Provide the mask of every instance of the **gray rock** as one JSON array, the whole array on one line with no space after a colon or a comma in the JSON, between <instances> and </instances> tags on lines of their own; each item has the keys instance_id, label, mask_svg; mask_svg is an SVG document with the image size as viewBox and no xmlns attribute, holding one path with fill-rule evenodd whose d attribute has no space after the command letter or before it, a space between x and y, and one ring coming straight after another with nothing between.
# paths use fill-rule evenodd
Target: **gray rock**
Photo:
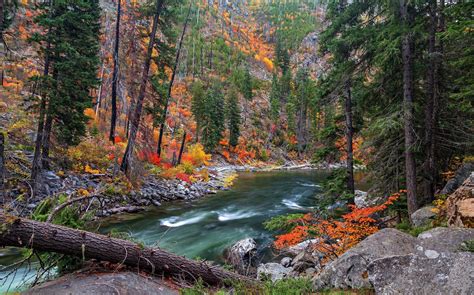
<instances>
[{"instance_id":1,"label":"gray rock","mask_svg":"<svg viewBox=\"0 0 474 295\"><path fill-rule=\"evenodd\" d=\"M315 268L307 268L304 273L305 276L308 277L313 277L314 275L317 271Z\"/></svg>"},{"instance_id":2,"label":"gray rock","mask_svg":"<svg viewBox=\"0 0 474 295\"><path fill-rule=\"evenodd\" d=\"M309 268L320 267L319 263L319 259L316 257L314 257L318 255L313 255L313 251L308 250L304 250L299 253L293 260L291 264L294 270L300 272L302 272Z\"/></svg>"},{"instance_id":3,"label":"gray rock","mask_svg":"<svg viewBox=\"0 0 474 295\"><path fill-rule=\"evenodd\" d=\"M289 267L290 266L292 262L292 258L288 257L284 257L280 262L281 265L285 267Z\"/></svg>"},{"instance_id":4,"label":"gray rock","mask_svg":"<svg viewBox=\"0 0 474 295\"><path fill-rule=\"evenodd\" d=\"M309 239L311 240L307 240L295 245L289 247L284 250L285 252L294 256L298 255L301 252L305 250L312 244L317 242L319 240L317 239Z\"/></svg>"},{"instance_id":5,"label":"gray rock","mask_svg":"<svg viewBox=\"0 0 474 295\"><path fill-rule=\"evenodd\" d=\"M75 295L98 294L129 294L146 295L150 294L173 295L178 295L180 292L167 286L163 281L155 277L147 278L136 273L128 272L118 273L71 274L35 287L22 294L57 295L68 294Z\"/></svg>"},{"instance_id":6,"label":"gray rock","mask_svg":"<svg viewBox=\"0 0 474 295\"><path fill-rule=\"evenodd\" d=\"M459 251L463 242L474 239L474 229L460 228L448 228L438 227L422 233L418 236L417 241L417 245L416 250L419 251L424 252L427 250L436 251L441 253L454 252Z\"/></svg>"},{"instance_id":7,"label":"gray rock","mask_svg":"<svg viewBox=\"0 0 474 295\"><path fill-rule=\"evenodd\" d=\"M381 198L379 198L371 196L366 192L358 190L355 190L354 201L355 205L358 207L363 208L373 206L378 204L381 202Z\"/></svg>"},{"instance_id":8,"label":"gray rock","mask_svg":"<svg viewBox=\"0 0 474 295\"><path fill-rule=\"evenodd\" d=\"M474 239L474 229L435 228L420 234L417 239L394 229L384 229L370 236L335 260L329 263L313 280L315 287L319 289L334 288L369 288L374 284L376 290L382 294L423 294L418 292L420 286L427 285L425 290L436 290L440 276L436 276L436 271L444 267L455 267L464 268L468 266L461 266L461 256L457 257L461 244L465 241ZM414 287L412 291L408 292L409 289L394 289L393 293L390 288L382 284L390 284L391 280L399 280L397 284L404 285L402 279L409 281L405 285ZM449 273L448 283L457 279L455 274ZM390 277L380 277L387 270L387 276L396 276L396 278ZM426 281L416 281L417 274ZM428 270L431 266L435 271L430 274ZM469 294L460 292L454 292L454 294ZM430 277L434 281L430 286ZM460 280L465 280L465 277L460 277ZM394 257L405 257L399 259ZM434 294L444 294L438 292Z\"/></svg>"},{"instance_id":9,"label":"gray rock","mask_svg":"<svg viewBox=\"0 0 474 295\"><path fill-rule=\"evenodd\" d=\"M368 265L374 260L383 258L389 255L405 255L415 252L416 238L395 229L386 228L370 236L346 252L335 260L326 265L324 269L313 280L314 287L318 289L338 288L336 289L359 288L371 288L368 278Z\"/></svg>"},{"instance_id":10,"label":"gray rock","mask_svg":"<svg viewBox=\"0 0 474 295\"><path fill-rule=\"evenodd\" d=\"M257 278L260 280L266 279L268 278L272 280L273 282L287 277L292 270L292 268L287 268L278 263L266 263L258 266L257 273Z\"/></svg>"},{"instance_id":11,"label":"gray rock","mask_svg":"<svg viewBox=\"0 0 474 295\"><path fill-rule=\"evenodd\" d=\"M441 194L450 194L454 192L457 188L461 186L463 182L467 179L474 170L474 163L465 163L461 165L461 166L456 172L455 176L446 183L445 187L441 190Z\"/></svg>"},{"instance_id":12,"label":"gray rock","mask_svg":"<svg viewBox=\"0 0 474 295\"><path fill-rule=\"evenodd\" d=\"M419 209L412 213L411 218L413 225L417 227L429 225L430 223L436 215L432 210L435 207L430 205L431 206L426 206Z\"/></svg>"},{"instance_id":13,"label":"gray rock","mask_svg":"<svg viewBox=\"0 0 474 295\"><path fill-rule=\"evenodd\" d=\"M256 262L257 262L256 256L257 248L257 244L254 239L250 238L246 238L237 242L227 250L225 252L225 257L228 262L233 265L235 270L239 273L244 274L248 274L255 273Z\"/></svg>"},{"instance_id":14,"label":"gray rock","mask_svg":"<svg viewBox=\"0 0 474 295\"><path fill-rule=\"evenodd\" d=\"M387 257L373 261L369 266L369 279L378 294L474 294L474 254L467 252L461 253L446 253L425 257L421 255L411 254L400 256L393 256Z\"/></svg>"}]
</instances>

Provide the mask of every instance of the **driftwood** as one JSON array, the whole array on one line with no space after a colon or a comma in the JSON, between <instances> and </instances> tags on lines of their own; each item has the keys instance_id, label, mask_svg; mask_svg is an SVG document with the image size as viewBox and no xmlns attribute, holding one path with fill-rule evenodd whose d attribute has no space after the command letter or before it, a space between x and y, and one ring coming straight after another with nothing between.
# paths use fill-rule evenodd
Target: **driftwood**
<instances>
[{"instance_id":1,"label":"driftwood","mask_svg":"<svg viewBox=\"0 0 474 295\"><path fill-rule=\"evenodd\" d=\"M107 236L57 225L10 216L0 211L0 247L9 246L30 248L35 250L53 252L74 256L84 259L93 259L126 265L153 274L174 276L187 280L194 281L200 278L209 285L227 285L233 282L238 281L250 284L257 284L252 279L223 269L217 266L212 266L204 262L198 262L165 251L159 248L148 248L132 242Z\"/></svg>"}]
</instances>

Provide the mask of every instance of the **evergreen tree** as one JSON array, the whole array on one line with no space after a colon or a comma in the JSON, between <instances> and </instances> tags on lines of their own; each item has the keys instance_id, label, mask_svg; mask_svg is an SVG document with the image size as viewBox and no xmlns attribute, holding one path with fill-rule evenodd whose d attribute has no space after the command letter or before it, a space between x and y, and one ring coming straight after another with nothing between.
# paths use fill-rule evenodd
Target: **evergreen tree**
<instances>
[{"instance_id":1,"label":"evergreen tree","mask_svg":"<svg viewBox=\"0 0 474 295\"><path fill-rule=\"evenodd\" d=\"M238 142L240 134L240 122L241 124L240 112L241 112L239 104L237 91L233 88L231 88L228 94L226 105L226 111L227 115L228 127L230 133L229 142L230 146L234 147L238 145Z\"/></svg>"},{"instance_id":2,"label":"evergreen tree","mask_svg":"<svg viewBox=\"0 0 474 295\"><path fill-rule=\"evenodd\" d=\"M277 37L277 41L275 47L275 55L276 57L275 62L276 64L283 74L287 73L289 71L289 67L290 61L288 50L281 40Z\"/></svg>"},{"instance_id":3,"label":"evergreen tree","mask_svg":"<svg viewBox=\"0 0 474 295\"><path fill-rule=\"evenodd\" d=\"M92 88L97 86L96 70L99 63L98 52L99 48L100 10L98 1L91 0L71 3L55 2L49 7L43 7L43 13L37 19L37 24L50 29L45 35L36 34L32 37L32 41L42 44L50 43L49 48L41 47L42 52L49 55L52 76L45 76L41 78L41 88L47 102L47 114L52 116L57 136L61 144L77 144L81 136L85 134L88 117L84 114L84 110L91 106L92 100L89 93Z\"/></svg>"},{"instance_id":4,"label":"evergreen tree","mask_svg":"<svg viewBox=\"0 0 474 295\"><path fill-rule=\"evenodd\" d=\"M38 25L44 28L45 34L35 33L30 40L39 44L40 51L45 57L45 67L43 76L36 78L39 84L41 97L39 110L38 129L33 163L32 176L36 186L39 181L38 177L43 166L48 165L49 149L52 131L60 145L73 145L79 143L80 139L86 132L86 124L89 118L84 114L84 110L92 105L91 88L96 87L98 83L96 72L99 62L98 54L99 50L100 11L99 2L94 0L67 3L59 1L40 5L41 14L34 20Z\"/></svg>"},{"instance_id":5,"label":"evergreen tree","mask_svg":"<svg viewBox=\"0 0 474 295\"><path fill-rule=\"evenodd\" d=\"M278 81L278 77L274 72L272 79L271 89L270 96L270 109L271 107L270 113L271 117L274 122L278 121L281 109L281 108L280 87Z\"/></svg>"},{"instance_id":6,"label":"evergreen tree","mask_svg":"<svg viewBox=\"0 0 474 295\"><path fill-rule=\"evenodd\" d=\"M222 134L225 128L225 112L224 97L222 93L222 85L217 81L213 81L211 88L207 92L204 100L204 104L201 131L202 129L202 142L207 152L213 152L222 138Z\"/></svg>"},{"instance_id":7,"label":"evergreen tree","mask_svg":"<svg viewBox=\"0 0 474 295\"><path fill-rule=\"evenodd\" d=\"M194 116L196 123L196 130L197 142L199 139L199 135L202 127L206 109L205 104L206 95L204 87L201 81L199 80L192 84L191 88L192 102L191 110Z\"/></svg>"},{"instance_id":8,"label":"evergreen tree","mask_svg":"<svg viewBox=\"0 0 474 295\"><path fill-rule=\"evenodd\" d=\"M248 67L245 67L241 90L243 97L249 101L251 101L253 97L253 85L252 78L249 71Z\"/></svg>"}]
</instances>

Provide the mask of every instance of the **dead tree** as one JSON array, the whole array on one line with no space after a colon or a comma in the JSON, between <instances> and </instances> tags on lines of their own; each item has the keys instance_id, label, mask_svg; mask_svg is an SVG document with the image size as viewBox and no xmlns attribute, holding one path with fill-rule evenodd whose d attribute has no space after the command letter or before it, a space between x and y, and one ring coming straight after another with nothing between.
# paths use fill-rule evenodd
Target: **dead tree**
<instances>
[{"instance_id":1,"label":"dead tree","mask_svg":"<svg viewBox=\"0 0 474 295\"><path fill-rule=\"evenodd\" d=\"M145 96L146 88L151 60L157 29L158 29L159 17L162 11L163 7L164 0L156 0L156 8L153 21L152 29L145 59L140 85L139 91L131 123L128 143L122 160L121 169L123 172L127 172L129 168L134 149L141 118L141 115L143 107L143 103Z\"/></svg>"},{"instance_id":2,"label":"dead tree","mask_svg":"<svg viewBox=\"0 0 474 295\"><path fill-rule=\"evenodd\" d=\"M8 246L29 248L34 250L52 252L88 259L93 259L115 263L137 268L141 271L145 271L152 274L173 276L192 281L199 279L210 285L228 285L236 281L252 284L256 284L254 280L223 269L217 266L212 266L207 263L194 261L165 251L158 248L148 248L129 241L57 225L10 216L0 212L0 247Z\"/></svg>"},{"instance_id":3,"label":"dead tree","mask_svg":"<svg viewBox=\"0 0 474 295\"><path fill-rule=\"evenodd\" d=\"M157 149L157 153L160 157L161 153L161 149L162 141L164 133L164 129L166 121L166 117L168 112L168 107L174 81L178 65L183 41L187 26L190 14L191 8L190 4L189 8L184 26L181 35L177 51L174 65L171 78L168 89L168 91L163 110L161 121L158 142Z\"/></svg>"},{"instance_id":4,"label":"dead tree","mask_svg":"<svg viewBox=\"0 0 474 295\"><path fill-rule=\"evenodd\" d=\"M5 141L5 137L3 132L0 132L0 206L3 205L4 201L4 187L5 169L5 160L4 151Z\"/></svg>"},{"instance_id":5,"label":"dead tree","mask_svg":"<svg viewBox=\"0 0 474 295\"><path fill-rule=\"evenodd\" d=\"M112 83L111 106L111 124L110 129L109 140L114 144L115 138L115 133L117 117L117 94L118 72L119 46L120 25L121 9L121 1L119 0L117 3L117 14L115 34L115 38L113 62L113 74Z\"/></svg>"}]
</instances>

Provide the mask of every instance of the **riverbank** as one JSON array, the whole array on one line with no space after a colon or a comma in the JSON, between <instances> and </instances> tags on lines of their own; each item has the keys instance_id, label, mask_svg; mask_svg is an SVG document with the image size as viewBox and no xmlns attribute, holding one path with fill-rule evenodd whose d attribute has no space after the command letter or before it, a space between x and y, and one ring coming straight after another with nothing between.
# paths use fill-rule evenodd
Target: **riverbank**
<instances>
[{"instance_id":1,"label":"riverbank","mask_svg":"<svg viewBox=\"0 0 474 295\"><path fill-rule=\"evenodd\" d=\"M261 172L307 170L331 170L345 167L342 163L328 164L330 163L314 164L307 162L288 162L282 165L277 165L265 163L237 165L229 163L221 159L217 158L207 166L203 166L197 170L206 169L209 177L207 181L202 180L186 181L178 179L169 179L150 174L141 179L138 187L132 189L121 181L117 181L117 177L111 173L59 173L48 171L43 173L42 193L35 197L23 198L12 196L10 206L19 216L29 216L45 198L65 194L70 200L88 194L92 197L80 201L86 205L85 211L95 210L95 217L99 218L121 213L133 213L142 211L151 206L159 207L166 202L181 200L190 201L214 194L219 191L228 190L239 172ZM355 169L363 169L363 166L359 166Z\"/></svg>"}]
</instances>

